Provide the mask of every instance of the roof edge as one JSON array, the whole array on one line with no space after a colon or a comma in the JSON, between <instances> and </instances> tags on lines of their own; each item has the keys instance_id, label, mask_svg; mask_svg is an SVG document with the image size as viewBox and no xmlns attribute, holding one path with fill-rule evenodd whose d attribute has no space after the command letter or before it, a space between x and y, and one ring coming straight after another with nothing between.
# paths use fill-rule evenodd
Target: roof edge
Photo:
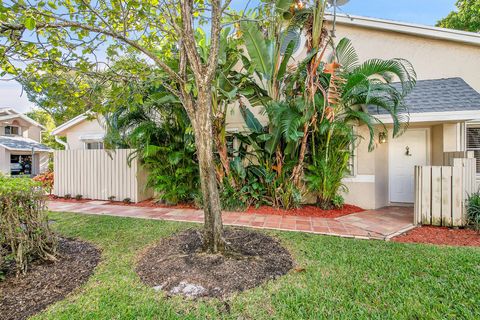
<instances>
[{"instance_id":1,"label":"roof edge","mask_svg":"<svg viewBox=\"0 0 480 320\"><path fill-rule=\"evenodd\" d=\"M88 117L88 112L86 112L79 115L64 123L52 130L51 135L58 135L68 129L87 119Z\"/></svg>"},{"instance_id":2,"label":"roof edge","mask_svg":"<svg viewBox=\"0 0 480 320\"><path fill-rule=\"evenodd\" d=\"M418 24L375 18L361 16L338 14L336 18L337 23L362 27L371 29L375 29L419 36L436 39L446 40L470 44L480 46L480 33L469 32L451 29L430 26ZM327 14L327 21L333 21L333 14Z\"/></svg>"},{"instance_id":3,"label":"roof edge","mask_svg":"<svg viewBox=\"0 0 480 320\"><path fill-rule=\"evenodd\" d=\"M14 118L18 117L24 120L25 121L30 123L41 128L42 130L46 130L46 128L42 125L36 121L32 119L24 114L17 112L13 109L8 109L14 111L14 113L9 114L6 116L2 116L5 117L10 118L14 119Z\"/></svg>"},{"instance_id":4,"label":"roof edge","mask_svg":"<svg viewBox=\"0 0 480 320\"><path fill-rule=\"evenodd\" d=\"M425 122L446 121L468 121L476 119L480 119L480 110L469 110L467 111L453 111L431 112L403 114L402 115L409 118L409 123ZM390 115L386 114L379 115L374 115L378 120L385 124L392 124L393 121Z\"/></svg>"}]
</instances>

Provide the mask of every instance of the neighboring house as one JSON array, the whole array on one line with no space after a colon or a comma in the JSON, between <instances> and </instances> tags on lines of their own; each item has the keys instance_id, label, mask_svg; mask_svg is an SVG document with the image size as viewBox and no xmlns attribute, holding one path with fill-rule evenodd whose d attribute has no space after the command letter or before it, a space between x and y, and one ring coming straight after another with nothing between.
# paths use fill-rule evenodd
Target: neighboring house
<instances>
[{"instance_id":1,"label":"neighboring house","mask_svg":"<svg viewBox=\"0 0 480 320\"><path fill-rule=\"evenodd\" d=\"M104 149L103 140L106 132L103 124L103 118L95 116L89 113L84 113L59 126L52 131L52 135L55 135L57 141L64 145L66 149L74 150L85 149ZM62 140L58 139L58 137L66 137L66 143Z\"/></svg>"},{"instance_id":2,"label":"neighboring house","mask_svg":"<svg viewBox=\"0 0 480 320\"><path fill-rule=\"evenodd\" d=\"M48 170L48 166L49 156L52 151L50 148L40 143L42 132L45 128L34 120L18 112L11 108L0 108L0 172L9 175L36 175Z\"/></svg>"},{"instance_id":3,"label":"neighboring house","mask_svg":"<svg viewBox=\"0 0 480 320\"><path fill-rule=\"evenodd\" d=\"M408 128L403 135L395 139L391 137L391 118L384 114L377 115L387 125L387 132L380 126L376 135L376 149L372 152L368 152L368 139L363 139L355 149L352 164L352 175L343 181L350 191L345 194L346 202L358 205L366 209L383 207L390 204L401 203L411 204L414 200L414 165L443 165L443 152L470 150L474 152L479 164L477 169L480 174L480 93L480 34L420 25L355 16L349 17L339 15L337 19L336 36L338 40L344 37L351 39L361 61L373 58L387 59L402 58L409 60L413 64L418 76L417 86L405 101L410 111ZM99 137L104 133L103 128L97 123L85 117L77 117L56 129L53 133L66 136L68 145L73 149L87 148L89 139L95 134ZM227 131L241 131L245 129L245 124L238 108L233 108L232 112L227 112ZM293 58L299 61L306 55L305 40L302 37ZM362 126L355 128L357 134L368 138L367 129ZM254 113L261 114L260 108L254 108ZM331 29L331 22L326 25Z\"/></svg>"}]
</instances>

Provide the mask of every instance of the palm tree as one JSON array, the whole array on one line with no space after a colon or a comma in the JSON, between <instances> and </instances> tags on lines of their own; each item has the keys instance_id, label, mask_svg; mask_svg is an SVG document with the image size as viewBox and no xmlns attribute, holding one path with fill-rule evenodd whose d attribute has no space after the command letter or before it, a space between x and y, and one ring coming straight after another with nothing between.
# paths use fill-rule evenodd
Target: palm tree
<instances>
[{"instance_id":1,"label":"palm tree","mask_svg":"<svg viewBox=\"0 0 480 320\"><path fill-rule=\"evenodd\" d=\"M341 180L348 171L348 159L351 155L350 145L354 144L355 136L348 133L348 128L357 125L365 125L369 131L369 151L373 150L376 126L386 127L372 111L382 110L388 113L393 121L393 137L400 135L408 119L402 118L409 112L403 102L405 97L415 85L416 75L412 65L404 59L393 59L387 60L371 59L359 64L358 56L349 39L343 37L333 49L327 63L321 63L319 67L322 71L317 81L322 87L323 96L318 99L322 105L318 109L319 122L313 136L318 140L312 143L311 158L311 163L308 169L306 178L310 190L318 194L317 202L323 207L327 208L332 205L332 201L342 186Z\"/></svg>"}]
</instances>

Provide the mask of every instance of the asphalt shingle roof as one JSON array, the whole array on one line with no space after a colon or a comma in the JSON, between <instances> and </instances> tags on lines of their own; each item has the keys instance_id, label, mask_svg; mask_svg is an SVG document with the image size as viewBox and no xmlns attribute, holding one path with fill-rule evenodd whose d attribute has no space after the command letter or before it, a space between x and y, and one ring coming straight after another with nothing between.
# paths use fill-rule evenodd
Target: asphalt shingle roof
<instances>
[{"instance_id":1,"label":"asphalt shingle roof","mask_svg":"<svg viewBox=\"0 0 480 320\"><path fill-rule=\"evenodd\" d=\"M422 113L454 111L461 111L476 110L480 111L480 93L471 87L461 78L449 78L429 80L418 80L415 87L405 98L405 103L410 114L415 113ZM372 113L382 114L387 113L381 110L377 113L377 110L371 110Z\"/></svg>"},{"instance_id":2,"label":"asphalt shingle roof","mask_svg":"<svg viewBox=\"0 0 480 320\"><path fill-rule=\"evenodd\" d=\"M18 150L31 151L33 146L34 151L50 151L52 150L48 147L31 139L20 137L0 136L0 145L10 150Z\"/></svg>"}]
</instances>

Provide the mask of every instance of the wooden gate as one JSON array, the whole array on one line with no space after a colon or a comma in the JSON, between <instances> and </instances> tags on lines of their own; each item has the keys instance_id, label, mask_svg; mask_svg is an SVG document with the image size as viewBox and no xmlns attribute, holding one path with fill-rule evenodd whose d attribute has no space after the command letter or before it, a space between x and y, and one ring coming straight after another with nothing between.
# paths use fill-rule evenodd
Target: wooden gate
<instances>
[{"instance_id":1,"label":"wooden gate","mask_svg":"<svg viewBox=\"0 0 480 320\"><path fill-rule=\"evenodd\" d=\"M466 217L466 200L470 194L476 191L476 162L474 158L454 158L450 155L445 155L444 161L451 165L437 166L415 166L415 206L414 210L416 224L443 226L461 226L465 225Z\"/></svg>"}]
</instances>

